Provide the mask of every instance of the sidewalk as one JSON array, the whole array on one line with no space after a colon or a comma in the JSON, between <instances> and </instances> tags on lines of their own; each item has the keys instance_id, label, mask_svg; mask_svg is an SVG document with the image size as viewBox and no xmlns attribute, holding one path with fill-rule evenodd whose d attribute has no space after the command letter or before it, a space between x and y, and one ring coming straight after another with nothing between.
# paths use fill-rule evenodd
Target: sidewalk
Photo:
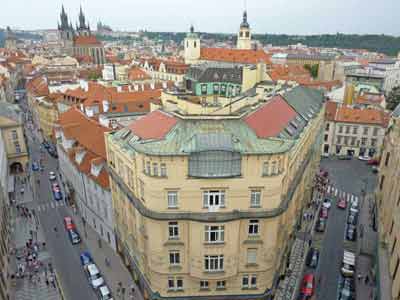
<instances>
[{"instance_id":1,"label":"sidewalk","mask_svg":"<svg viewBox=\"0 0 400 300\"><path fill-rule=\"evenodd\" d=\"M362 276L361 280L356 279L356 293L357 299L364 300L374 299L373 298L375 291L375 284L372 272L373 266L373 261L375 254L375 249L377 241L377 233L373 231L371 219L370 209L373 199L373 195L367 195L360 205L360 209L358 241L358 251L359 255L357 260L356 269L356 274Z\"/></svg>"},{"instance_id":2,"label":"sidewalk","mask_svg":"<svg viewBox=\"0 0 400 300\"><path fill-rule=\"evenodd\" d=\"M46 248L41 245L44 240L43 232L40 224L37 224L34 216L28 217L22 216L22 209L17 210L16 206L11 209L11 226L12 230L11 235L12 245L15 255L12 255L10 261L10 268L15 277L17 277L18 269L23 269L24 277L12 279L11 299L20 300L36 299L39 300L58 300L62 299L61 295L57 286L57 280L56 275L50 275L51 273L48 269L48 264L52 261ZM16 187L16 205L22 206L26 208L31 212L33 207L32 197L33 193L28 185L25 185L25 191L22 196L20 192L21 184L17 182ZM33 244L37 243L38 247L37 254L32 249L32 256L37 255L36 262L34 258L31 263L27 263L25 257L27 250L26 242L31 239ZM54 278L54 286L50 283ZM49 281L49 284L46 284L46 277ZM30 273L32 277L31 281L29 278Z\"/></svg>"},{"instance_id":3,"label":"sidewalk","mask_svg":"<svg viewBox=\"0 0 400 300\"><path fill-rule=\"evenodd\" d=\"M82 239L85 243L94 261L99 268L104 277L107 284L111 290L115 299L118 295L118 283L121 282L124 289L125 287L125 299L143 300L143 298L131 275L120 257L108 244L103 241L101 243L101 249L99 246L99 235L86 223L86 230L87 236L85 236L85 230L83 227L81 216L73 214L71 209L69 210L80 233ZM130 290L133 285L135 289L134 297L130 296ZM106 266L105 261L106 257L110 262L110 267Z\"/></svg>"}]
</instances>

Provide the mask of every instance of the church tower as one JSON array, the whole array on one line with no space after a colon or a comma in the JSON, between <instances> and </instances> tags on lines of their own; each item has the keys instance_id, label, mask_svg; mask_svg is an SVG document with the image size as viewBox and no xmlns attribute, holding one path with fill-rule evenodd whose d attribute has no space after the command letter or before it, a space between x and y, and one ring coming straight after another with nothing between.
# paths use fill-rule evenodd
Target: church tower
<instances>
[{"instance_id":1,"label":"church tower","mask_svg":"<svg viewBox=\"0 0 400 300\"><path fill-rule=\"evenodd\" d=\"M61 23L58 24L59 38L60 36L62 50L65 54L70 55L72 55L73 49L74 30L73 29L72 24L68 22L68 17L65 11L64 6L62 6L62 10L60 15L60 19Z\"/></svg>"},{"instance_id":2,"label":"church tower","mask_svg":"<svg viewBox=\"0 0 400 300\"><path fill-rule=\"evenodd\" d=\"M238 35L237 40L237 49L243 49L250 50L251 48L251 36L250 27L247 21L247 14L246 9L243 14L243 18Z\"/></svg>"},{"instance_id":3,"label":"church tower","mask_svg":"<svg viewBox=\"0 0 400 300\"><path fill-rule=\"evenodd\" d=\"M90 28L88 22L86 25L86 21L85 16L82 9L82 5L80 8L79 17L79 24L76 29L79 36L88 36L92 33L90 33Z\"/></svg>"},{"instance_id":4,"label":"church tower","mask_svg":"<svg viewBox=\"0 0 400 300\"><path fill-rule=\"evenodd\" d=\"M184 55L185 63L188 64L192 64L197 62L200 58L200 49L201 51L200 43L200 39L196 33L195 34L193 24L190 28L190 32L189 32L184 40Z\"/></svg>"}]
</instances>

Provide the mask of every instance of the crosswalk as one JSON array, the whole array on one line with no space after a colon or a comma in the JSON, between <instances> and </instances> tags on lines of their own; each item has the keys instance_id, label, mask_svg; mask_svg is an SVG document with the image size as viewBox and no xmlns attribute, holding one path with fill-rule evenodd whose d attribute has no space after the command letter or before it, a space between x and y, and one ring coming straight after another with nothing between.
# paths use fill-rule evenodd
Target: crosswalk
<instances>
[{"instance_id":1,"label":"crosswalk","mask_svg":"<svg viewBox=\"0 0 400 300\"><path fill-rule=\"evenodd\" d=\"M38 212L42 212L46 211L50 209L54 209L58 207L65 206L65 205L64 201L54 201L44 204L40 204L37 206L37 210Z\"/></svg>"},{"instance_id":2,"label":"crosswalk","mask_svg":"<svg viewBox=\"0 0 400 300\"><path fill-rule=\"evenodd\" d=\"M328 195L339 198L344 199L348 202L352 202L360 200L359 199L359 197L357 195L343 191L333 185L328 185L326 190L327 194Z\"/></svg>"}]
</instances>

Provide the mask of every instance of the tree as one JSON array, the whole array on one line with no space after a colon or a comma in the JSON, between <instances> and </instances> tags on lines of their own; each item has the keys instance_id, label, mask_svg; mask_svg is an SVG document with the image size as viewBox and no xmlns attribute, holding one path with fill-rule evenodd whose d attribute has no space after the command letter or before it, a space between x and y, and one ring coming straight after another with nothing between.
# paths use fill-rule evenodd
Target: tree
<instances>
[{"instance_id":1,"label":"tree","mask_svg":"<svg viewBox=\"0 0 400 300\"><path fill-rule=\"evenodd\" d=\"M312 65L308 64L306 64L305 63L304 68L309 71L310 74L314 79L318 77L318 75L319 65L317 64Z\"/></svg>"},{"instance_id":2,"label":"tree","mask_svg":"<svg viewBox=\"0 0 400 300\"><path fill-rule=\"evenodd\" d=\"M390 110L394 110L400 102L400 86L396 86L390 91L388 97L387 95L386 104L386 108Z\"/></svg>"}]
</instances>

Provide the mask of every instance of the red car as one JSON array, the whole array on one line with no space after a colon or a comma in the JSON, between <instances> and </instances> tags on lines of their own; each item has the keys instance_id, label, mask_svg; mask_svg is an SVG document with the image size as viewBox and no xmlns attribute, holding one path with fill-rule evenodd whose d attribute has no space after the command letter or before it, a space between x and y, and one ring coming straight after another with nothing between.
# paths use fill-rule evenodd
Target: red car
<instances>
[{"instance_id":1,"label":"red car","mask_svg":"<svg viewBox=\"0 0 400 300\"><path fill-rule=\"evenodd\" d=\"M327 219L328 217L328 209L326 207L322 207L320 211L320 215L319 213L320 218L322 218Z\"/></svg>"},{"instance_id":2,"label":"red car","mask_svg":"<svg viewBox=\"0 0 400 300\"><path fill-rule=\"evenodd\" d=\"M315 289L315 278L314 274L310 274L312 273L308 274L304 274L303 278L300 290L300 295L304 298L310 298L313 296Z\"/></svg>"},{"instance_id":3,"label":"red car","mask_svg":"<svg viewBox=\"0 0 400 300\"><path fill-rule=\"evenodd\" d=\"M345 209L347 207L347 203L345 199L344 198L340 198L338 202L337 203L337 207L343 209Z\"/></svg>"},{"instance_id":4,"label":"red car","mask_svg":"<svg viewBox=\"0 0 400 300\"><path fill-rule=\"evenodd\" d=\"M367 165L375 166L379 165L379 160L375 159L371 159L367 161Z\"/></svg>"},{"instance_id":5,"label":"red car","mask_svg":"<svg viewBox=\"0 0 400 300\"><path fill-rule=\"evenodd\" d=\"M75 230L76 228L74 223L73 222L71 217L65 217L64 220L65 229L68 230Z\"/></svg>"}]
</instances>

